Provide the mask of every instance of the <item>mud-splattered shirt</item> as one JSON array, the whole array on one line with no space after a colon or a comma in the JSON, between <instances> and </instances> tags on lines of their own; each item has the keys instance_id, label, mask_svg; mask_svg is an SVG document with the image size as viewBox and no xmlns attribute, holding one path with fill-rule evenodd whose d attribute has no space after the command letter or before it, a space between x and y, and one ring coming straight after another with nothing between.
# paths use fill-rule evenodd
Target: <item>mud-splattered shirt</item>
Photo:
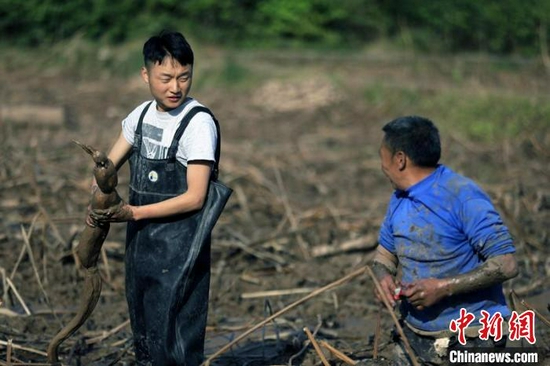
<instances>
[{"instance_id":1,"label":"mud-splattered shirt","mask_svg":"<svg viewBox=\"0 0 550 366\"><path fill-rule=\"evenodd\" d=\"M441 164L432 174L405 191L397 191L392 195L386 216L380 231L379 241L382 246L397 257L402 267L402 282L406 283L425 278L444 278L466 273L477 267L486 259L495 256L515 252L511 236L491 202L490 198L471 180L456 173ZM481 310L485 310L492 314L499 312L505 317L509 316L510 312L506 305L501 284L477 291L449 297L434 305L421 311L417 310L406 301L402 301L401 310L407 322L416 328L427 331L435 331L448 330L451 320L459 318L461 307L476 316L475 324L481 317Z\"/></svg>"}]
</instances>

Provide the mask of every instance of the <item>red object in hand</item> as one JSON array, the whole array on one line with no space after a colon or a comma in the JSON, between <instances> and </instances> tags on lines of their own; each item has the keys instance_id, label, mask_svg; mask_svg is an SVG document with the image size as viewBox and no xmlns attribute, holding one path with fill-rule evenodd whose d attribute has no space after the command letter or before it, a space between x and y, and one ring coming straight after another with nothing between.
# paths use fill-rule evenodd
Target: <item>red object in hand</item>
<instances>
[{"instance_id":1,"label":"red object in hand","mask_svg":"<svg viewBox=\"0 0 550 366\"><path fill-rule=\"evenodd\" d=\"M401 295L401 287L397 287L394 291L393 298L395 300L399 300Z\"/></svg>"}]
</instances>

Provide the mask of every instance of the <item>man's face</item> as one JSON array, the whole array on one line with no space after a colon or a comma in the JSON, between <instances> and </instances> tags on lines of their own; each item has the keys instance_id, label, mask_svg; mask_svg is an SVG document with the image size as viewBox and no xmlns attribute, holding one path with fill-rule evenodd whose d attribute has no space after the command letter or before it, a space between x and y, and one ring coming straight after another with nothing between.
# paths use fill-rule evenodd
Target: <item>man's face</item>
<instances>
[{"instance_id":1,"label":"man's face","mask_svg":"<svg viewBox=\"0 0 550 366\"><path fill-rule=\"evenodd\" d=\"M183 104L190 90L192 83L192 79L193 65L182 65L176 60L171 57L165 57L162 63L156 63L147 67L143 67L141 73L144 80L149 85L150 91L157 103L158 110L167 112L176 108Z\"/></svg>"},{"instance_id":2,"label":"man's face","mask_svg":"<svg viewBox=\"0 0 550 366\"><path fill-rule=\"evenodd\" d=\"M398 157L391 152L383 142L380 148L379 153L381 164L381 169L384 174L390 181L394 189L400 189L396 183L398 175L400 172Z\"/></svg>"}]
</instances>

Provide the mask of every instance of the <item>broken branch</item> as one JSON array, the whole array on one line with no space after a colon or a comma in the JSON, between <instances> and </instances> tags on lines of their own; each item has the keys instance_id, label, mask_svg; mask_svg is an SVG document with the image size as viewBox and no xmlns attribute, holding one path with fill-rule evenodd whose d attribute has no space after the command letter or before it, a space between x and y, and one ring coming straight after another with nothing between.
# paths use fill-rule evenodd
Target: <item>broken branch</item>
<instances>
[{"instance_id":1,"label":"broken branch","mask_svg":"<svg viewBox=\"0 0 550 366\"><path fill-rule=\"evenodd\" d=\"M319 356L324 366L330 366L318 344L308 328L304 327L303 329L314 348L317 353Z\"/></svg>"},{"instance_id":2,"label":"broken branch","mask_svg":"<svg viewBox=\"0 0 550 366\"><path fill-rule=\"evenodd\" d=\"M371 268L367 266L368 273L369 273L378 292L393 320L397 330L404 344L406 352L407 352L414 366L420 366L412 349L394 312L392 307L389 303L385 296L383 296L383 292L379 282L373 272Z\"/></svg>"},{"instance_id":3,"label":"broken branch","mask_svg":"<svg viewBox=\"0 0 550 366\"><path fill-rule=\"evenodd\" d=\"M331 345L327 342L323 340L321 342L320 340L320 345L327 349L331 353L342 361L349 365L355 365L358 363L357 362L353 360L343 353Z\"/></svg>"},{"instance_id":4,"label":"broken branch","mask_svg":"<svg viewBox=\"0 0 550 366\"><path fill-rule=\"evenodd\" d=\"M223 347L207 359L202 365L209 366L211 361L228 350L234 345L255 331L276 318L310 299L339 286L356 277L363 274L368 268L368 266L364 266L345 276L340 279L329 284L312 292L306 296L289 305L261 322L257 324Z\"/></svg>"}]
</instances>

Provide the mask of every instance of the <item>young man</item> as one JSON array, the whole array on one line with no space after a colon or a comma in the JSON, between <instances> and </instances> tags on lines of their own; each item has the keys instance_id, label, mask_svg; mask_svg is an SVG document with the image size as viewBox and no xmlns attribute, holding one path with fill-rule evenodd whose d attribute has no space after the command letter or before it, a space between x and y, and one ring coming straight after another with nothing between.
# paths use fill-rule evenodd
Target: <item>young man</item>
<instances>
[{"instance_id":1,"label":"young man","mask_svg":"<svg viewBox=\"0 0 550 366\"><path fill-rule=\"evenodd\" d=\"M496 346L492 340L482 341L478 334L482 309L492 316L498 313L506 320L510 315L500 283L517 275L517 265L511 236L493 206L489 197L472 181L439 164L441 152L439 132L431 121L421 117L410 116L393 120L383 127L384 135L380 150L381 168L395 190L391 198L385 219L380 230L379 243L372 267L381 285L382 295L395 306L394 294L401 288L400 310L403 318L403 329L415 353L425 364L435 365L444 363L448 349L460 346L455 333L450 331L451 322L460 318L462 308L476 317L466 331L466 346L485 347L504 346L506 335ZM400 346L399 364L409 364ZM399 285L395 279L399 267L401 280Z\"/></svg>"},{"instance_id":2,"label":"young man","mask_svg":"<svg viewBox=\"0 0 550 366\"><path fill-rule=\"evenodd\" d=\"M166 366L171 365L195 366L202 362L207 313L210 271L210 232L202 227L196 213L201 209L206 198L211 175L216 165L218 130L217 122L204 108L193 116L189 112L201 104L188 96L192 85L194 57L192 49L182 34L175 32L167 32L150 38L143 47L144 65L141 71L142 78L149 87L153 99L138 106L122 121L122 131L108 155L118 169L129 158L131 172L129 205L125 202L111 209L91 211L89 223L106 221L111 222L128 221L126 252L126 292L137 359L140 365Z\"/></svg>"}]
</instances>

